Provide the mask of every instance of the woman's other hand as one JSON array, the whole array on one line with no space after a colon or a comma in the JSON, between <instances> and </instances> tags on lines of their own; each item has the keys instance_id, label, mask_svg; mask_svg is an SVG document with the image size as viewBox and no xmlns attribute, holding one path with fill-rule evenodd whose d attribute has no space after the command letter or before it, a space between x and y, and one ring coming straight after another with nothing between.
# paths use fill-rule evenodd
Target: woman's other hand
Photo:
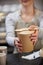
<instances>
[{"instance_id":1,"label":"woman's other hand","mask_svg":"<svg viewBox=\"0 0 43 65\"><path fill-rule=\"evenodd\" d=\"M19 39L17 38L15 38L15 42L14 43L16 47L17 48L19 53L22 53L22 44L21 44Z\"/></svg>"},{"instance_id":2,"label":"woman's other hand","mask_svg":"<svg viewBox=\"0 0 43 65\"><path fill-rule=\"evenodd\" d=\"M38 26L33 25L32 24L29 28L30 31L34 31L34 33L30 35L30 39L33 43L35 45L38 39L38 33L39 31Z\"/></svg>"}]
</instances>

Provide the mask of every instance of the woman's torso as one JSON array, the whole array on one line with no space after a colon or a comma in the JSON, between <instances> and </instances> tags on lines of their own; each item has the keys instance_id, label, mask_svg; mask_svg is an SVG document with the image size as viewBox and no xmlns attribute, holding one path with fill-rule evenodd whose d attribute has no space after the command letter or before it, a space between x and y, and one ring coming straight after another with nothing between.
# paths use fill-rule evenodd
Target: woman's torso
<instances>
[{"instance_id":1,"label":"woman's torso","mask_svg":"<svg viewBox=\"0 0 43 65\"><path fill-rule=\"evenodd\" d=\"M40 26L40 22L38 18L39 18L40 13L41 12L37 11L36 12L33 19L30 21L26 21L26 22L23 20L22 19L20 16L20 12L19 10L17 20L14 22L16 22L15 29L27 28L31 25L35 25L39 27ZM36 45L35 46L35 50L42 48L41 47L41 40L39 38L38 41ZM17 36L17 35L16 34L16 36Z\"/></svg>"}]
</instances>

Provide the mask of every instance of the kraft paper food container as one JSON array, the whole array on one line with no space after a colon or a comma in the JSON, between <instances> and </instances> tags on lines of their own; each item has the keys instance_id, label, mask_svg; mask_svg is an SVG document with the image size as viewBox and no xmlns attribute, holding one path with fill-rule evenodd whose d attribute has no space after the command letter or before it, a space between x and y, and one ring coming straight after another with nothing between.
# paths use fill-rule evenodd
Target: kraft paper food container
<instances>
[{"instance_id":1,"label":"kraft paper food container","mask_svg":"<svg viewBox=\"0 0 43 65\"><path fill-rule=\"evenodd\" d=\"M43 48L41 48L39 53L41 58L42 56L43 58Z\"/></svg>"},{"instance_id":2,"label":"kraft paper food container","mask_svg":"<svg viewBox=\"0 0 43 65\"><path fill-rule=\"evenodd\" d=\"M19 33L18 32L18 36L20 40L20 42L22 45L22 52L32 52L34 48L34 46L32 42L29 37L31 37L29 36L35 32L33 31L23 31Z\"/></svg>"},{"instance_id":3,"label":"kraft paper food container","mask_svg":"<svg viewBox=\"0 0 43 65\"><path fill-rule=\"evenodd\" d=\"M2 52L7 54L7 46L0 46L0 53L2 53Z\"/></svg>"},{"instance_id":4,"label":"kraft paper food container","mask_svg":"<svg viewBox=\"0 0 43 65\"><path fill-rule=\"evenodd\" d=\"M0 53L0 65L6 65L6 54L4 53Z\"/></svg>"}]
</instances>

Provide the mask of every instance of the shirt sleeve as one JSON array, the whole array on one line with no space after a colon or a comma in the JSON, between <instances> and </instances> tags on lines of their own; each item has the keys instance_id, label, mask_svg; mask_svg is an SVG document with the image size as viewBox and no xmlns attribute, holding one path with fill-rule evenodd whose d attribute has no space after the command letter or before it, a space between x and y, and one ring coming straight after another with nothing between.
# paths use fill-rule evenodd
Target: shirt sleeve
<instances>
[{"instance_id":1,"label":"shirt sleeve","mask_svg":"<svg viewBox=\"0 0 43 65\"><path fill-rule=\"evenodd\" d=\"M6 40L9 45L14 46L15 35L14 31L15 25L13 18L12 20L12 15L10 13L6 18L5 22L6 28Z\"/></svg>"},{"instance_id":2,"label":"shirt sleeve","mask_svg":"<svg viewBox=\"0 0 43 65\"><path fill-rule=\"evenodd\" d=\"M16 40L19 38L15 37L15 32L14 31L16 27L16 24L19 18L20 10L15 11L14 13L10 13L10 14L6 16L5 24L6 26L6 41L7 41L9 45L14 46L14 42L16 38Z\"/></svg>"}]
</instances>

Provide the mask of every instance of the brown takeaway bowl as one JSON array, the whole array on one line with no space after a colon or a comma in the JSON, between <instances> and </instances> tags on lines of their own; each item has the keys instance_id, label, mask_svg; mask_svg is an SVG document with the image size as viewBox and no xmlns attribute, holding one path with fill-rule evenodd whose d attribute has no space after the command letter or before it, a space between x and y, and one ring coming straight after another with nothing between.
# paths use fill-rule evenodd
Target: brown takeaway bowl
<instances>
[{"instance_id":1,"label":"brown takeaway bowl","mask_svg":"<svg viewBox=\"0 0 43 65\"><path fill-rule=\"evenodd\" d=\"M20 42L22 45L22 50L23 48L22 52L32 52L34 48L34 46L32 42L29 37L31 37L29 36L35 32L33 31L21 31L23 32L19 32L18 34L19 40L20 38Z\"/></svg>"}]
</instances>

